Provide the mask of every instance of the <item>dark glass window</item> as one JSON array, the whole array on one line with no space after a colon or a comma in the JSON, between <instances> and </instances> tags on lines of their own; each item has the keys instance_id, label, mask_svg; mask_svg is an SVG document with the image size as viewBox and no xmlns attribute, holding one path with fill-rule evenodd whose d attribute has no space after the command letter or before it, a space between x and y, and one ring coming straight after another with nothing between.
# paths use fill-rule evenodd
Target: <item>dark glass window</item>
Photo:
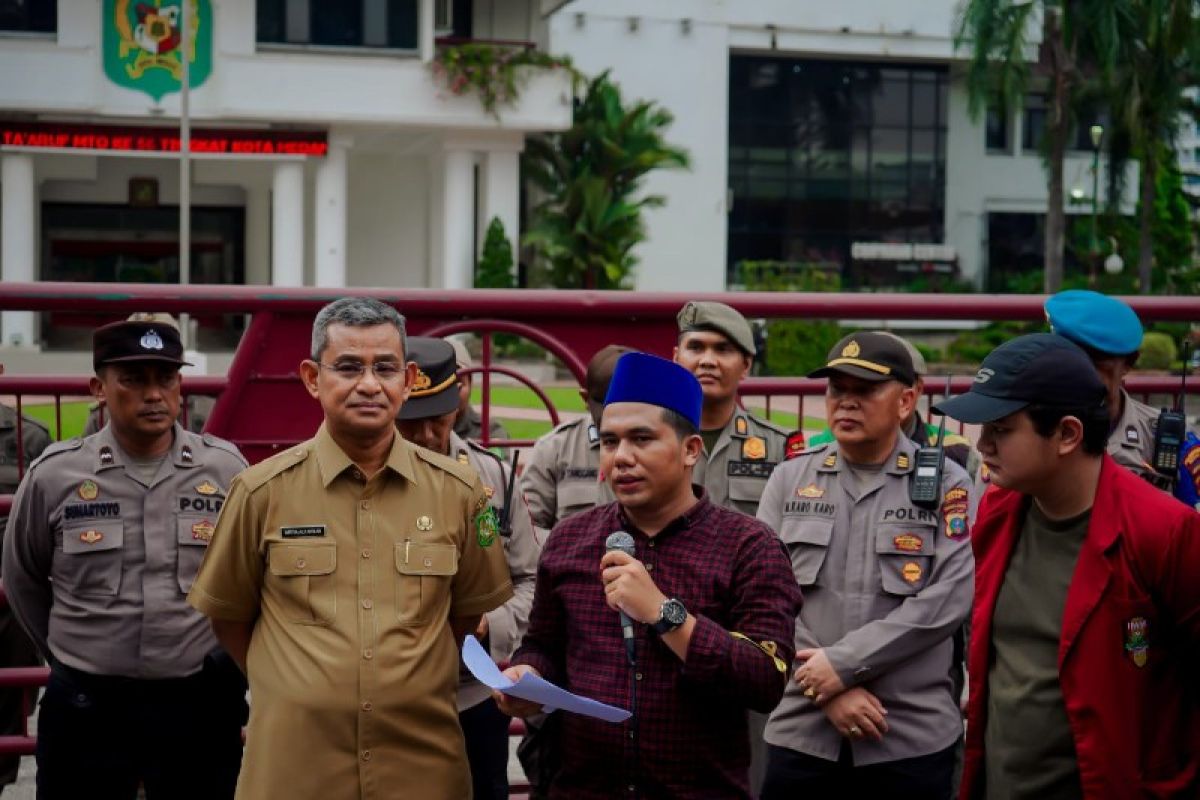
<instances>
[{"instance_id":1,"label":"dark glass window","mask_svg":"<svg viewBox=\"0 0 1200 800\"><path fill-rule=\"evenodd\" d=\"M997 151L1010 152L1009 141L1009 119L1006 108L1001 104L995 103L988 106L986 114L985 126L986 148L991 151Z\"/></svg>"},{"instance_id":2,"label":"dark glass window","mask_svg":"<svg viewBox=\"0 0 1200 800\"><path fill-rule=\"evenodd\" d=\"M417 45L418 17L418 0L257 0L257 41L266 43L313 45L332 47L379 47L397 49L415 49Z\"/></svg>"},{"instance_id":3,"label":"dark glass window","mask_svg":"<svg viewBox=\"0 0 1200 800\"><path fill-rule=\"evenodd\" d=\"M38 33L55 33L57 29L57 0L0 0L0 31Z\"/></svg>"},{"instance_id":4,"label":"dark glass window","mask_svg":"<svg viewBox=\"0 0 1200 800\"><path fill-rule=\"evenodd\" d=\"M729 217L728 278L736 283L740 261L769 259L841 270L848 286L858 285L850 267L850 247L855 242L941 242L943 238L947 73L942 67L803 60L756 56L733 56L730 70L729 178L734 200Z\"/></svg>"},{"instance_id":5,"label":"dark glass window","mask_svg":"<svg viewBox=\"0 0 1200 800\"><path fill-rule=\"evenodd\" d=\"M1022 124L1022 149L1028 151L1036 151L1040 149L1046 128L1047 120L1047 100L1044 95L1032 94L1026 96Z\"/></svg>"}]
</instances>

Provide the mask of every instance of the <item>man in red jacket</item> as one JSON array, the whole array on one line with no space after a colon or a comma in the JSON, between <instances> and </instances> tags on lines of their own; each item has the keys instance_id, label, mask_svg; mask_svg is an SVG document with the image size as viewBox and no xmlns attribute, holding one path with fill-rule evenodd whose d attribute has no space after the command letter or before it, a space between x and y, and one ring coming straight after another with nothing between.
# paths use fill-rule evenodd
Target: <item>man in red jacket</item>
<instances>
[{"instance_id":1,"label":"man in red jacket","mask_svg":"<svg viewBox=\"0 0 1200 800\"><path fill-rule=\"evenodd\" d=\"M985 359L969 392L939 404L935 409L964 422L984 424L979 449L995 486L984 498L972 531L976 563L976 586L969 660L970 692L963 800L1200 798L1200 516L1117 465L1104 451L1109 427L1104 386L1084 352L1059 335L1035 334L1008 341Z\"/></svg>"}]
</instances>

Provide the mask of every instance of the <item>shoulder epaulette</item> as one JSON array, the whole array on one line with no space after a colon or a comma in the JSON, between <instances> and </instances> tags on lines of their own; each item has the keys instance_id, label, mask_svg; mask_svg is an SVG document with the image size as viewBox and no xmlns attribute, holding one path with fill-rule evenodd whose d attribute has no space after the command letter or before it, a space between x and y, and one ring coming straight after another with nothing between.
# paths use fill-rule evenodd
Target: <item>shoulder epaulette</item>
<instances>
[{"instance_id":1,"label":"shoulder epaulette","mask_svg":"<svg viewBox=\"0 0 1200 800\"><path fill-rule=\"evenodd\" d=\"M420 459L437 468L449 473L470 488L479 480L476 470L468 465L463 465L454 459L421 447L413 447L413 453Z\"/></svg>"},{"instance_id":2,"label":"shoulder epaulette","mask_svg":"<svg viewBox=\"0 0 1200 800\"><path fill-rule=\"evenodd\" d=\"M272 479L306 460L310 456L311 448L302 444L288 449L247 468L240 473L239 478L249 491L255 491Z\"/></svg>"},{"instance_id":3,"label":"shoulder epaulette","mask_svg":"<svg viewBox=\"0 0 1200 800\"><path fill-rule=\"evenodd\" d=\"M245 464L246 460L238 448L233 443L208 433L197 434L205 445L228 452Z\"/></svg>"},{"instance_id":4,"label":"shoulder epaulette","mask_svg":"<svg viewBox=\"0 0 1200 800\"><path fill-rule=\"evenodd\" d=\"M823 452L830 446L831 442L820 442L815 444L811 444L799 453L798 455L811 455Z\"/></svg>"},{"instance_id":5,"label":"shoulder epaulette","mask_svg":"<svg viewBox=\"0 0 1200 800\"><path fill-rule=\"evenodd\" d=\"M468 447L479 454L490 458L494 460L500 468L501 474L504 475L506 465L504 459L491 450L474 440L467 440Z\"/></svg>"},{"instance_id":6,"label":"shoulder epaulette","mask_svg":"<svg viewBox=\"0 0 1200 800\"><path fill-rule=\"evenodd\" d=\"M747 415L752 422L758 426L766 428L771 431L778 434L783 438L787 438L792 430L784 427L770 420L764 419L748 413Z\"/></svg>"},{"instance_id":7,"label":"shoulder epaulette","mask_svg":"<svg viewBox=\"0 0 1200 800\"><path fill-rule=\"evenodd\" d=\"M82 447L83 443L83 439L78 437L66 440L52 443L45 448L39 457L35 459L29 464L29 468L32 469L49 458L59 454L76 450Z\"/></svg>"}]
</instances>

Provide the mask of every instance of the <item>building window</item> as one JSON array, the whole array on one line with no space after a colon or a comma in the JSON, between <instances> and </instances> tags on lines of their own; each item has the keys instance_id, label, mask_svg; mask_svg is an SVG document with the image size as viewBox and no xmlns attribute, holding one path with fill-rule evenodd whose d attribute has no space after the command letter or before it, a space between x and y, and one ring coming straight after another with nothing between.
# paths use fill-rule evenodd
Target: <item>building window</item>
<instances>
[{"instance_id":1,"label":"building window","mask_svg":"<svg viewBox=\"0 0 1200 800\"><path fill-rule=\"evenodd\" d=\"M988 105L986 113L985 128L986 149L990 151L1007 153L1011 152L1009 141L1009 117L1006 109L1002 103L996 102Z\"/></svg>"},{"instance_id":2,"label":"building window","mask_svg":"<svg viewBox=\"0 0 1200 800\"><path fill-rule=\"evenodd\" d=\"M0 0L0 32L37 33L55 33L57 29L57 0Z\"/></svg>"},{"instance_id":3,"label":"building window","mask_svg":"<svg viewBox=\"0 0 1200 800\"><path fill-rule=\"evenodd\" d=\"M257 0L257 42L268 44L303 45L326 47L357 47L415 50L418 45L418 0Z\"/></svg>"},{"instance_id":4,"label":"building window","mask_svg":"<svg viewBox=\"0 0 1200 800\"><path fill-rule=\"evenodd\" d=\"M773 260L842 272L846 285L860 285L851 268L850 251L854 242L939 243L943 241L948 77L945 67L834 61L799 60L761 56L735 56L731 58L729 111L729 178L733 201L729 216L728 277L731 284L740 282L738 264L750 260Z\"/></svg>"},{"instance_id":5,"label":"building window","mask_svg":"<svg viewBox=\"0 0 1200 800\"><path fill-rule=\"evenodd\" d=\"M1047 118L1047 100L1044 95L1036 94L1026 95L1022 123L1022 148L1026 151L1036 151L1040 149L1046 128Z\"/></svg>"}]
</instances>

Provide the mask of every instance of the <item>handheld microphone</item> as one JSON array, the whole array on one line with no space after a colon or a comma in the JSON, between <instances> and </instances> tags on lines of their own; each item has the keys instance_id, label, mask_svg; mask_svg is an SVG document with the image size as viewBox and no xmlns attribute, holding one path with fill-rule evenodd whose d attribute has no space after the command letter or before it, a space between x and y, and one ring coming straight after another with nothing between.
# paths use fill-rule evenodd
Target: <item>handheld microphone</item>
<instances>
[{"instance_id":1,"label":"handheld microphone","mask_svg":"<svg viewBox=\"0 0 1200 800\"><path fill-rule=\"evenodd\" d=\"M616 531L608 536L605 543L607 552L618 551L628 554L631 558L635 556L635 543L633 537L625 531ZM634 637L633 621L623 610L620 614L620 621L624 643L628 661L632 665L636 665L636 643Z\"/></svg>"}]
</instances>

